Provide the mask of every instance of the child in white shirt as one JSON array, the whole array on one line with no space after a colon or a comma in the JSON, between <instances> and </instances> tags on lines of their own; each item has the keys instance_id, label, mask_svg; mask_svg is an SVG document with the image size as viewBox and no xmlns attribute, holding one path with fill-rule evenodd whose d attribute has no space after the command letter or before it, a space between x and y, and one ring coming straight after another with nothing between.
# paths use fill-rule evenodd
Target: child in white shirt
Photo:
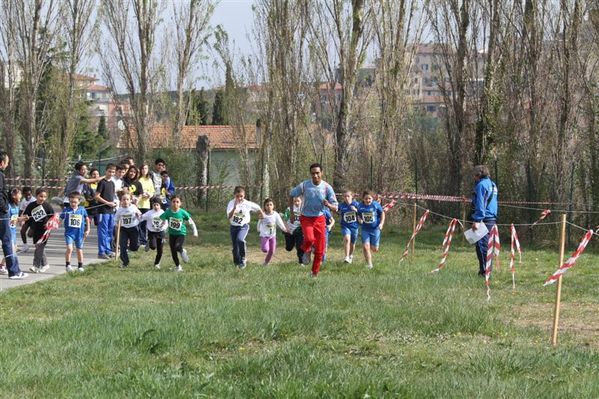
<instances>
[{"instance_id":1,"label":"child in white shirt","mask_svg":"<svg viewBox=\"0 0 599 399\"><path fill-rule=\"evenodd\" d=\"M233 246L232 251L234 264L240 269L246 268L246 238L249 230L250 216L250 212L259 212L261 219L264 215L259 205L251 201L245 200L245 189L241 185L234 188L234 194L235 198L228 203L227 210L227 217L230 222L230 232Z\"/></svg>"},{"instance_id":2,"label":"child in white shirt","mask_svg":"<svg viewBox=\"0 0 599 399\"><path fill-rule=\"evenodd\" d=\"M127 193L122 193L120 201L120 206L115 215L115 221L118 225L120 221L120 234L119 243L121 264L121 268L126 268L129 264L128 249L135 252L139 247L139 230L138 226L141 214L137 206L132 204L131 194Z\"/></svg>"},{"instance_id":3,"label":"child in white shirt","mask_svg":"<svg viewBox=\"0 0 599 399\"><path fill-rule=\"evenodd\" d=\"M281 217L274 209L274 201L268 197L264 202L264 217L258 221L257 227L260 235L262 252L267 254L263 265L267 266L275 252L276 248L276 227L278 226L283 232L288 233L287 228Z\"/></svg>"},{"instance_id":4,"label":"child in white shirt","mask_svg":"<svg viewBox=\"0 0 599 399\"><path fill-rule=\"evenodd\" d=\"M167 221L160 218L164 211L161 207L161 201L159 197L153 197L150 202L152 208L142 216L141 221L146 221L147 237L146 252L150 249L157 251L154 263L155 269L160 269L160 263L163 252L163 241L165 237L165 232L168 225Z\"/></svg>"}]
</instances>

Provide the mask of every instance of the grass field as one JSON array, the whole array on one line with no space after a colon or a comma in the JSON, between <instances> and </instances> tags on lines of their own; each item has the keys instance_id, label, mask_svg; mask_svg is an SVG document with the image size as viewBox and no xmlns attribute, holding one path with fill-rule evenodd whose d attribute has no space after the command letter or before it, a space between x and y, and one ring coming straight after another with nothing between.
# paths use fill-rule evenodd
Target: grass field
<instances>
[{"instance_id":1,"label":"grass field","mask_svg":"<svg viewBox=\"0 0 599 399\"><path fill-rule=\"evenodd\" d=\"M398 260L407 240L407 231L385 230L380 253L375 255L375 269L367 271L360 255L352 266L343 265L338 230L332 241L328 262L317 279L308 279L308 269L296 265L293 254L285 253L280 236L276 262L264 269L255 231L249 236L250 266L241 272L232 266L227 226L220 215L199 217L200 238L187 240L191 261L180 274L167 270L173 262L165 255L162 271L152 270L152 253L135 254L129 270L119 271L117 261L90 268L86 271L0 293L0 333L4 340L0 355L0 397L162 397L166 398L211 397L295 397L524 398L599 398L599 288L598 256L586 253L564 279L559 344L555 349L549 344L555 287L543 287L543 280L557 268L557 250L532 251L524 248L523 264L518 270L516 291L512 291L505 243L500 270L494 272L491 302L487 302L482 278L478 278L475 252L456 238L445 269L438 275L431 274L439 259L443 228L426 228L418 238L415 258L399 264Z\"/></svg>"}]
</instances>

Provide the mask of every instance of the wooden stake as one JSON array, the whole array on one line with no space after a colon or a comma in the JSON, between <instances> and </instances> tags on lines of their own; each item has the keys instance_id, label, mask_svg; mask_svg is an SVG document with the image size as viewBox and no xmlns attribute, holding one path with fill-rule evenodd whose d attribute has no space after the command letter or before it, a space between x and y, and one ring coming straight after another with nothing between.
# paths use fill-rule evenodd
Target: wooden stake
<instances>
[{"instance_id":1,"label":"wooden stake","mask_svg":"<svg viewBox=\"0 0 599 399\"><path fill-rule=\"evenodd\" d=\"M551 342L553 347L557 346L558 325L559 321L560 308L561 294L562 276L560 275L557 282L556 299L554 315L552 335ZM567 215L563 213L562 218L561 238L560 251L560 259L558 267L561 267L564 261L565 248L566 230L566 221Z\"/></svg>"},{"instance_id":2,"label":"wooden stake","mask_svg":"<svg viewBox=\"0 0 599 399\"><path fill-rule=\"evenodd\" d=\"M116 258L119 258L120 252L120 233L121 221L119 220L117 224L116 242L115 247Z\"/></svg>"},{"instance_id":3,"label":"wooden stake","mask_svg":"<svg viewBox=\"0 0 599 399\"><path fill-rule=\"evenodd\" d=\"M461 206L461 218L464 224L464 228L462 229L462 233L465 229L466 223L466 206L462 201ZM465 236L464 234L461 234L462 243L463 245L466 241Z\"/></svg>"},{"instance_id":4,"label":"wooden stake","mask_svg":"<svg viewBox=\"0 0 599 399\"><path fill-rule=\"evenodd\" d=\"M414 232L416 228L417 224L417 211L418 211L416 202L414 202L413 211L413 227L412 231ZM411 244L411 254L414 255L415 251L415 236Z\"/></svg>"}]
</instances>

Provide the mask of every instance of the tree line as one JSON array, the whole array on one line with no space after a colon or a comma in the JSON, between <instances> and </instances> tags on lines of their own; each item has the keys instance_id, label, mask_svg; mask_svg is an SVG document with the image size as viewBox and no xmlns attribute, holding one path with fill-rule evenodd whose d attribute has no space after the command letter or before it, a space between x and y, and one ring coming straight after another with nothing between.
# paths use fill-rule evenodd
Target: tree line
<instances>
[{"instance_id":1,"label":"tree line","mask_svg":"<svg viewBox=\"0 0 599 399\"><path fill-rule=\"evenodd\" d=\"M385 0L254 0L251 32L252 52L241 55L224 30L209 23L217 2L202 0L183 2L120 0L97 2L90 0L1 0L0 23L2 62L19 62L22 68L19 84L3 84L1 91L2 135L8 152L22 154L24 174L29 176L42 143L48 154L72 149L77 123L78 98L72 76L82 68L90 51L99 55L104 81L111 87L123 87L131 109L131 133L141 160L152 151L147 145L151 126L168 120L173 131L168 144L176 149L182 127L187 123L207 123L207 103L193 92L203 67L212 62L224 71L225 81L214 101L219 103L218 121L238 126L240 143L246 139L242 126L259 121L261 145L257 168L248 148L239 148L241 176L247 186L260 186L263 193L281 198L291 184L305 177L305 167L314 160L322 161L337 189L371 187L379 191L414 190L457 195L468 194L472 181L470 170L474 164L489 163L505 199L574 203L576 207L591 210L599 205L599 159L597 155L599 6L592 0ZM431 118L414 105L410 90L415 72L417 44L427 42L435 48L438 87L443 101L439 117ZM65 72L61 91L51 90L49 94L60 98L60 113L44 107L43 82L50 67ZM374 67L373 79L365 80L361 74L367 64ZM65 167L56 156L57 171Z\"/></svg>"}]
</instances>

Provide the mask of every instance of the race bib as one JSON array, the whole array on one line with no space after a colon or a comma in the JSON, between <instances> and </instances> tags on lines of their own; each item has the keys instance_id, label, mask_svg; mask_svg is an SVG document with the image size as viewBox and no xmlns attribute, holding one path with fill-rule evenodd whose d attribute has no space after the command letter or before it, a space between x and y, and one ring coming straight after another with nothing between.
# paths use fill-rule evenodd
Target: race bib
<instances>
[{"instance_id":1,"label":"race bib","mask_svg":"<svg viewBox=\"0 0 599 399\"><path fill-rule=\"evenodd\" d=\"M161 230L162 228L163 223L162 219L158 218L153 218L152 221L152 226L154 230Z\"/></svg>"},{"instance_id":2,"label":"race bib","mask_svg":"<svg viewBox=\"0 0 599 399\"><path fill-rule=\"evenodd\" d=\"M10 219L10 226L11 228L15 228L17 226L18 216L19 215L12 215Z\"/></svg>"},{"instance_id":3,"label":"race bib","mask_svg":"<svg viewBox=\"0 0 599 399\"><path fill-rule=\"evenodd\" d=\"M123 214L121 220L121 224L127 227L132 224L134 215L130 214Z\"/></svg>"},{"instance_id":4,"label":"race bib","mask_svg":"<svg viewBox=\"0 0 599 399\"><path fill-rule=\"evenodd\" d=\"M31 211L31 216L35 222L38 222L47 217L47 213L42 205L40 205L36 207Z\"/></svg>"},{"instance_id":5,"label":"race bib","mask_svg":"<svg viewBox=\"0 0 599 399\"><path fill-rule=\"evenodd\" d=\"M175 230L180 231L182 227L183 221L182 219L173 218L169 218L169 228Z\"/></svg>"},{"instance_id":6,"label":"race bib","mask_svg":"<svg viewBox=\"0 0 599 399\"><path fill-rule=\"evenodd\" d=\"M232 220L233 224L241 225L242 224L244 219L244 215L243 212L239 212L235 214L234 213Z\"/></svg>"},{"instance_id":7,"label":"race bib","mask_svg":"<svg viewBox=\"0 0 599 399\"><path fill-rule=\"evenodd\" d=\"M268 234L272 236L273 235L275 234L275 228L276 228L274 224L268 224L266 225L268 232Z\"/></svg>"},{"instance_id":8,"label":"race bib","mask_svg":"<svg viewBox=\"0 0 599 399\"><path fill-rule=\"evenodd\" d=\"M356 222L357 219L356 214L355 212L346 212L343 217L345 222L348 223L352 223Z\"/></svg>"},{"instance_id":9,"label":"race bib","mask_svg":"<svg viewBox=\"0 0 599 399\"><path fill-rule=\"evenodd\" d=\"M374 222L374 213L372 212L366 212L362 214L362 215L364 223L369 224L375 223Z\"/></svg>"},{"instance_id":10,"label":"race bib","mask_svg":"<svg viewBox=\"0 0 599 399\"><path fill-rule=\"evenodd\" d=\"M81 228L83 222L83 218L82 215L76 214L69 214L68 223L68 227L73 228Z\"/></svg>"}]
</instances>

